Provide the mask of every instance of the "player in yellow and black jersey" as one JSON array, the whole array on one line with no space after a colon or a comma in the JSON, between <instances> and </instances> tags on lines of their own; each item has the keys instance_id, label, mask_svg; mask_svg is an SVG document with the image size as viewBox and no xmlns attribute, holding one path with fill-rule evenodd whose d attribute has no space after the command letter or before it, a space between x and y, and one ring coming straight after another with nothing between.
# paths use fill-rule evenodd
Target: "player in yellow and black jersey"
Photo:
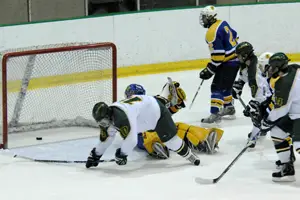
<instances>
[{"instance_id":1,"label":"player in yellow and black jersey","mask_svg":"<svg viewBox=\"0 0 300 200\"><path fill-rule=\"evenodd\" d=\"M235 117L235 109L232 102L232 95L231 93L233 84L239 69L239 63L237 58L235 54L235 49L237 44L238 36L237 32L225 21L216 19L217 14L215 6L207 6L203 8L200 14L200 24L205 28L207 28L206 38L205 38L209 48L211 56L211 61L207 64L206 68L201 71L200 76L201 79L207 80L214 76L211 86L211 108L210 110L211 114L209 117L202 119L202 123L211 124L220 122L222 116L226 116Z\"/></svg>"},{"instance_id":2,"label":"player in yellow and black jersey","mask_svg":"<svg viewBox=\"0 0 300 200\"><path fill-rule=\"evenodd\" d=\"M274 108L268 112L257 109L260 116L263 120L261 129L264 131L270 131L270 135L272 139L281 165L279 171L272 173L272 177L273 181L278 182L295 181L295 171L294 164L295 158L294 153L294 149L300 154L300 136L299 132L300 128L300 97L299 93L300 89L300 65L294 64L289 64L290 60L286 54L281 52L279 52L272 55L269 60L269 66L267 70L268 77L272 78L270 82L273 89L273 94Z\"/></svg>"}]
</instances>

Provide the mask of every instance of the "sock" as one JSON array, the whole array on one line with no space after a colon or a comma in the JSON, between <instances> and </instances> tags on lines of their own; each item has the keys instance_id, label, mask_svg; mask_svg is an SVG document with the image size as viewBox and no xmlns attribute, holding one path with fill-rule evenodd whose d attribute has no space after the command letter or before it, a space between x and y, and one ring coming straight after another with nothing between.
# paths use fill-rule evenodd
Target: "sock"
<instances>
[{"instance_id":1,"label":"sock","mask_svg":"<svg viewBox=\"0 0 300 200\"><path fill-rule=\"evenodd\" d=\"M233 106L233 96L232 98L231 89L230 91L228 90L224 90L222 93L222 94L224 101L224 108L229 106Z\"/></svg>"},{"instance_id":2,"label":"sock","mask_svg":"<svg viewBox=\"0 0 300 200\"><path fill-rule=\"evenodd\" d=\"M223 96L220 92L213 92L211 95L211 110L210 110L212 114L214 114L218 113L223 106L224 103Z\"/></svg>"}]
</instances>

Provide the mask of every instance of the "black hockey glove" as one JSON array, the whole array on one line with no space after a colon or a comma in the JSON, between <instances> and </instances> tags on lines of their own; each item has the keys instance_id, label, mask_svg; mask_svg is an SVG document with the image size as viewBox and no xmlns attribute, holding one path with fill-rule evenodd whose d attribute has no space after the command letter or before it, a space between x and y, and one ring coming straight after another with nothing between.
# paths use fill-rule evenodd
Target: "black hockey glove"
<instances>
[{"instance_id":1,"label":"black hockey glove","mask_svg":"<svg viewBox=\"0 0 300 200\"><path fill-rule=\"evenodd\" d=\"M252 114L252 116L255 115L261 115L260 109L261 107L260 108L260 104L259 102L254 100L250 100L248 104L244 110L243 112L244 116L249 117L251 117Z\"/></svg>"},{"instance_id":2,"label":"black hockey glove","mask_svg":"<svg viewBox=\"0 0 300 200\"><path fill-rule=\"evenodd\" d=\"M260 103L258 101L252 100L248 103L248 104L244 111L243 110L244 116L249 117L251 117L252 122L255 127L260 127L261 125L262 118L261 111Z\"/></svg>"},{"instance_id":3,"label":"black hockey glove","mask_svg":"<svg viewBox=\"0 0 300 200\"><path fill-rule=\"evenodd\" d=\"M247 105L243 112L244 116L246 117L250 117L250 111L251 109L249 105Z\"/></svg>"},{"instance_id":4,"label":"black hockey glove","mask_svg":"<svg viewBox=\"0 0 300 200\"><path fill-rule=\"evenodd\" d=\"M238 97L240 97L242 93L243 88L245 83L243 80L239 79L239 80L234 82L233 86L232 93L233 98L238 99Z\"/></svg>"},{"instance_id":5,"label":"black hockey glove","mask_svg":"<svg viewBox=\"0 0 300 200\"><path fill-rule=\"evenodd\" d=\"M90 151L90 155L87 160L86 164L86 168L95 167L97 167L99 163L99 161L102 155L97 155L96 152L96 148L93 148L91 152Z\"/></svg>"},{"instance_id":6,"label":"black hockey glove","mask_svg":"<svg viewBox=\"0 0 300 200\"><path fill-rule=\"evenodd\" d=\"M121 152L121 148L118 148L115 154L115 160L118 165L126 165L127 163L127 155L126 155Z\"/></svg>"},{"instance_id":7,"label":"black hockey glove","mask_svg":"<svg viewBox=\"0 0 300 200\"><path fill-rule=\"evenodd\" d=\"M206 80L210 79L215 73L217 67L210 63L208 63L206 67L206 68L201 71L199 76L200 76L201 79Z\"/></svg>"}]
</instances>

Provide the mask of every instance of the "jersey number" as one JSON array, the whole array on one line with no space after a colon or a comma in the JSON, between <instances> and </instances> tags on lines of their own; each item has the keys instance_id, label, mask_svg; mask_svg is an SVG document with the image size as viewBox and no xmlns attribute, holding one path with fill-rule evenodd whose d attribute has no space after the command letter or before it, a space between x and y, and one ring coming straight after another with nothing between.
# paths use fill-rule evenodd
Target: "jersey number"
<instances>
[{"instance_id":1,"label":"jersey number","mask_svg":"<svg viewBox=\"0 0 300 200\"><path fill-rule=\"evenodd\" d=\"M139 97L135 97L121 101L124 103L132 105L133 104L136 102L140 102L143 100Z\"/></svg>"},{"instance_id":2,"label":"jersey number","mask_svg":"<svg viewBox=\"0 0 300 200\"><path fill-rule=\"evenodd\" d=\"M232 47L236 46L237 43L236 40L233 39L233 35L231 31L228 26L225 26L224 28L227 34L229 34L229 43L230 43Z\"/></svg>"}]
</instances>

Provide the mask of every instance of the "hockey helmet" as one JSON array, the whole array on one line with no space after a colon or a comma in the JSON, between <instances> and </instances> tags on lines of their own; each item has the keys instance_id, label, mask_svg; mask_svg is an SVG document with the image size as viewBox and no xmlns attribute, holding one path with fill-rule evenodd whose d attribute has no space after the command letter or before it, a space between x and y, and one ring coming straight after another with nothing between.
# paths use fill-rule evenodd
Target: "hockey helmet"
<instances>
[{"instance_id":1,"label":"hockey helmet","mask_svg":"<svg viewBox=\"0 0 300 200\"><path fill-rule=\"evenodd\" d=\"M199 16L200 23L204 28L208 28L218 20L216 18L217 14L217 10L214 6L210 5L205 7L200 11L200 18Z\"/></svg>"},{"instance_id":2,"label":"hockey helmet","mask_svg":"<svg viewBox=\"0 0 300 200\"><path fill-rule=\"evenodd\" d=\"M129 98L133 95L145 95L146 93L146 92L143 86L138 84L131 84L127 86L125 92L125 98Z\"/></svg>"},{"instance_id":3,"label":"hockey helmet","mask_svg":"<svg viewBox=\"0 0 300 200\"><path fill-rule=\"evenodd\" d=\"M285 72L288 68L288 63L290 60L287 56L287 55L281 52L279 52L274 54L270 57L269 62L270 68L269 66L268 73L269 77L275 78L279 76L279 72Z\"/></svg>"},{"instance_id":4,"label":"hockey helmet","mask_svg":"<svg viewBox=\"0 0 300 200\"><path fill-rule=\"evenodd\" d=\"M263 71L263 76L266 76L264 77L268 76L267 73L267 72L269 68L269 63L268 65L269 59L273 54L274 53L269 52L265 52L261 54L258 58L258 67L261 71L262 73Z\"/></svg>"},{"instance_id":5,"label":"hockey helmet","mask_svg":"<svg viewBox=\"0 0 300 200\"><path fill-rule=\"evenodd\" d=\"M253 46L248 42L243 42L239 43L236 47L235 52L238 58L241 63L245 63L253 53L254 51Z\"/></svg>"},{"instance_id":6,"label":"hockey helmet","mask_svg":"<svg viewBox=\"0 0 300 200\"><path fill-rule=\"evenodd\" d=\"M92 112L93 117L97 123L98 123L100 127L106 128L110 126L112 124L111 120L112 112L110 107L104 102L99 102L94 105Z\"/></svg>"}]
</instances>

